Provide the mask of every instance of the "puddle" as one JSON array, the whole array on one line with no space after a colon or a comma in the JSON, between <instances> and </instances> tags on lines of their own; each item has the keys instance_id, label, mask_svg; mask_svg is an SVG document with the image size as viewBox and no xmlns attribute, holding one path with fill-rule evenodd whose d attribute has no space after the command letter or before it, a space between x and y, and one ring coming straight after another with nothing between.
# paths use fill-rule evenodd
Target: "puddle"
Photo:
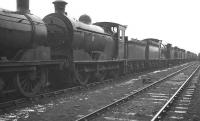
<instances>
[{"instance_id":1,"label":"puddle","mask_svg":"<svg viewBox=\"0 0 200 121\"><path fill-rule=\"evenodd\" d=\"M174 119L183 119L183 117L172 116L169 118Z\"/></svg>"},{"instance_id":2,"label":"puddle","mask_svg":"<svg viewBox=\"0 0 200 121\"><path fill-rule=\"evenodd\" d=\"M187 110L189 108L187 107L175 107L176 109L180 109Z\"/></svg>"},{"instance_id":3,"label":"puddle","mask_svg":"<svg viewBox=\"0 0 200 121\"><path fill-rule=\"evenodd\" d=\"M153 72L151 72L155 74L156 73L167 71L170 69L166 69L164 70L158 70Z\"/></svg>"},{"instance_id":4,"label":"puddle","mask_svg":"<svg viewBox=\"0 0 200 121\"><path fill-rule=\"evenodd\" d=\"M188 94L183 96L190 97L193 95L189 94Z\"/></svg>"},{"instance_id":5,"label":"puddle","mask_svg":"<svg viewBox=\"0 0 200 121\"><path fill-rule=\"evenodd\" d=\"M152 102L155 104L161 104L163 102Z\"/></svg>"},{"instance_id":6,"label":"puddle","mask_svg":"<svg viewBox=\"0 0 200 121\"><path fill-rule=\"evenodd\" d=\"M159 93L149 93L147 94L154 95L167 95L169 94Z\"/></svg>"},{"instance_id":7,"label":"puddle","mask_svg":"<svg viewBox=\"0 0 200 121\"><path fill-rule=\"evenodd\" d=\"M189 103L191 101L189 100L180 100L180 102L185 102Z\"/></svg>"},{"instance_id":8,"label":"puddle","mask_svg":"<svg viewBox=\"0 0 200 121\"><path fill-rule=\"evenodd\" d=\"M128 116L135 116L137 114L135 113L131 113L119 112L112 112L115 114L120 114Z\"/></svg>"},{"instance_id":9,"label":"puddle","mask_svg":"<svg viewBox=\"0 0 200 121\"><path fill-rule=\"evenodd\" d=\"M123 83L118 84L117 86L121 86L128 85L135 83L136 80L139 80L137 79L132 79Z\"/></svg>"},{"instance_id":10,"label":"puddle","mask_svg":"<svg viewBox=\"0 0 200 121\"><path fill-rule=\"evenodd\" d=\"M177 113L181 113L182 114L186 113L186 111L175 110L174 112Z\"/></svg>"},{"instance_id":11,"label":"puddle","mask_svg":"<svg viewBox=\"0 0 200 121\"><path fill-rule=\"evenodd\" d=\"M80 118L85 116L84 115L79 115L76 117Z\"/></svg>"},{"instance_id":12,"label":"puddle","mask_svg":"<svg viewBox=\"0 0 200 121\"><path fill-rule=\"evenodd\" d=\"M112 121L137 121L139 120L134 120L122 118L109 117L104 117L104 119Z\"/></svg>"},{"instance_id":13,"label":"puddle","mask_svg":"<svg viewBox=\"0 0 200 121\"><path fill-rule=\"evenodd\" d=\"M188 77L188 75L183 74L185 73L181 73L177 75L170 80L186 80Z\"/></svg>"},{"instance_id":14,"label":"puddle","mask_svg":"<svg viewBox=\"0 0 200 121\"><path fill-rule=\"evenodd\" d=\"M168 98L166 99L170 98L168 96L160 95L151 95L151 97L156 98Z\"/></svg>"},{"instance_id":15,"label":"puddle","mask_svg":"<svg viewBox=\"0 0 200 121\"><path fill-rule=\"evenodd\" d=\"M183 82L182 81L180 82L176 82L172 80L173 81L167 81L164 83L169 84L174 86L177 85L182 85ZM176 89L176 88L175 87L175 89Z\"/></svg>"},{"instance_id":16,"label":"puddle","mask_svg":"<svg viewBox=\"0 0 200 121\"><path fill-rule=\"evenodd\" d=\"M183 97L183 100L191 100L191 98L185 97Z\"/></svg>"},{"instance_id":17,"label":"puddle","mask_svg":"<svg viewBox=\"0 0 200 121\"><path fill-rule=\"evenodd\" d=\"M140 99L147 100L155 100L162 101L166 101L168 99L164 99L152 98L142 98Z\"/></svg>"}]
</instances>

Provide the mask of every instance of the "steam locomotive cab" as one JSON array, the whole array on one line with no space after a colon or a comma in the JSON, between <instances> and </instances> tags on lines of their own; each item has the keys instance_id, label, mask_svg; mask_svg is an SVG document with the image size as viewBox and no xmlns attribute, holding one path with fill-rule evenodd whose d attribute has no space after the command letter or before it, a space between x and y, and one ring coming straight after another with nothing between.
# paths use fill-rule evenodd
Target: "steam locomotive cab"
<instances>
[{"instance_id":1,"label":"steam locomotive cab","mask_svg":"<svg viewBox=\"0 0 200 121\"><path fill-rule=\"evenodd\" d=\"M96 25L102 27L105 31L107 33L111 34L112 37L116 44L114 45L115 47L115 49L111 51L115 52L114 53L114 58L117 59L126 59L127 57L127 45L125 41L129 41L127 39L129 38L125 38L125 31L127 27L128 26L121 25L117 23L109 22L98 22L93 25Z\"/></svg>"}]
</instances>

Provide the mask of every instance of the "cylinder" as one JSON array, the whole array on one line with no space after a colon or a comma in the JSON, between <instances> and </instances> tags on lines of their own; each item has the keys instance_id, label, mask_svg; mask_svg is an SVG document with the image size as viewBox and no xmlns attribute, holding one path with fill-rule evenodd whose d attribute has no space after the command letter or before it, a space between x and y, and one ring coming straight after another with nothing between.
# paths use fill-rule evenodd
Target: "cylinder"
<instances>
[{"instance_id":1,"label":"cylinder","mask_svg":"<svg viewBox=\"0 0 200 121\"><path fill-rule=\"evenodd\" d=\"M29 0L17 0L17 11L21 13L30 13L29 6Z\"/></svg>"}]
</instances>

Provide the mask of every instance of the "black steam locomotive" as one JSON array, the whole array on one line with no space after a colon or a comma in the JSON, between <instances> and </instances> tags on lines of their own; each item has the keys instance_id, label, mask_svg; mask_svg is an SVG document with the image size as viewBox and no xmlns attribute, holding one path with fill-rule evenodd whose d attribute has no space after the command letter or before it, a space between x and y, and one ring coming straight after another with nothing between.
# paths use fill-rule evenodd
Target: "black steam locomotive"
<instances>
[{"instance_id":1,"label":"black steam locomotive","mask_svg":"<svg viewBox=\"0 0 200 121\"><path fill-rule=\"evenodd\" d=\"M81 16L78 21L68 17L65 11L65 6L67 3L61 0L57 0L53 2L55 7L55 12L44 17L43 20L30 13L29 6L29 0L17 0L17 11L14 12L1 9L0 12L0 95L4 95L8 93L18 92L24 96L30 97L40 92L40 89L47 86L58 87L76 83L84 85L91 81L97 80L100 81L106 78L113 78L122 74L132 73L151 68L165 67L197 59L195 54L184 50L177 47L173 47L169 44L163 46L161 40L151 38L140 41L136 40L128 40L128 38L125 34L126 26L111 22L100 22L92 24L89 16L85 15Z\"/></svg>"}]
</instances>

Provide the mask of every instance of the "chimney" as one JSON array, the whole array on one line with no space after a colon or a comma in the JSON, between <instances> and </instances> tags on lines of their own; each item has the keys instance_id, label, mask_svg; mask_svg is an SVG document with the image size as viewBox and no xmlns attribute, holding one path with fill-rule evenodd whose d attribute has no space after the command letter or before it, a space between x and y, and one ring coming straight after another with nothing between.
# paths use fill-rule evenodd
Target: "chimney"
<instances>
[{"instance_id":1,"label":"chimney","mask_svg":"<svg viewBox=\"0 0 200 121\"><path fill-rule=\"evenodd\" d=\"M17 0L17 11L21 13L30 13L29 6L29 0Z\"/></svg>"},{"instance_id":2,"label":"chimney","mask_svg":"<svg viewBox=\"0 0 200 121\"><path fill-rule=\"evenodd\" d=\"M67 14L65 12L65 5L68 4L68 3L62 0L57 0L53 2L55 9L55 13Z\"/></svg>"},{"instance_id":3,"label":"chimney","mask_svg":"<svg viewBox=\"0 0 200 121\"><path fill-rule=\"evenodd\" d=\"M167 59L171 59L172 57L171 58L171 53L172 45L168 43L167 46L166 44L167 49L166 53Z\"/></svg>"}]
</instances>

